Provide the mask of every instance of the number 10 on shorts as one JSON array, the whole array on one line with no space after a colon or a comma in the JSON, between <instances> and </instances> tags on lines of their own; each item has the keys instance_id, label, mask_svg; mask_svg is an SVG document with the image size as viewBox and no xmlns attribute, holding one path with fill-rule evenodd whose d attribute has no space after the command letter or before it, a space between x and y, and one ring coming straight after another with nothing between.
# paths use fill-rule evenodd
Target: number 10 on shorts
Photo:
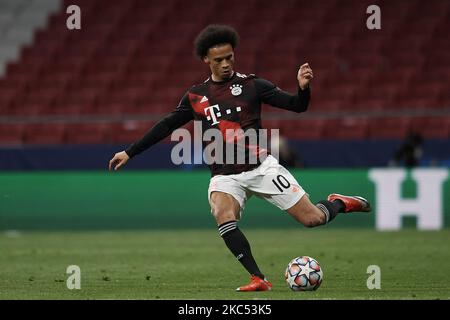
<instances>
[{"instance_id":1,"label":"number 10 on shorts","mask_svg":"<svg viewBox=\"0 0 450 320\"><path fill-rule=\"evenodd\" d=\"M283 188L286 189L288 189L291 185L289 181L282 175L279 175L276 177L276 181L275 179L272 179L272 181L276 187L277 187L280 192L284 192Z\"/></svg>"}]
</instances>

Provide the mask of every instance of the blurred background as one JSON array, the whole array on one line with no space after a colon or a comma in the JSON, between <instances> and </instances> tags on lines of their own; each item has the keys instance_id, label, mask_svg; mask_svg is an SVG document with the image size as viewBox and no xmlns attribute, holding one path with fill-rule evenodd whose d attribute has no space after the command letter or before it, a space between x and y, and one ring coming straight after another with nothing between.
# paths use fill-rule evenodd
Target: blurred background
<instances>
[{"instance_id":1,"label":"blurred background","mask_svg":"<svg viewBox=\"0 0 450 320\"><path fill-rule=\"evenodd\" d=\"M33 184L15 179L26 170L39 173L56 170L80 177L74 170L105 170L111 156L139 138L157 121L173 109L189 87L209 77L208 68L193 56L193 41L200 30L210 23L229 24L239 32L242 42L236 50L236 70L268 79L284 90L296 92L296 72L302 63L308 62L314 71L310 109L299 115L265 106L263 110L263 127L279 128L286 148L284 163L288 166L316 169L335 168L346 170L399 166L450 167L450 1L438 0L424 1L414 0L367 1L331 0L309 1L230 0L226 1L196 0L0 0L0 168L4 182L16 183L17 188L42 200L44 196L36 192L52 183L40 177ZM171 143L167 140L129 162L126 168L146 170L187 169L174 166L170 160ZM67 7L74 4L81 8L81 30L70 30L66 27ZM381 30L368 30L366 8L374 3L381 8ZM3 226L13 226L12 203L7 202L12 192L3 191ZM207 212L206 183L199 190ZM61 206L78 191L61 198ZM90 185L90 179L78 182L83 186ZM25 208L21 213L32 216ZM112 201L105 195L104 202Z\"/></svg>"}]
</instances>

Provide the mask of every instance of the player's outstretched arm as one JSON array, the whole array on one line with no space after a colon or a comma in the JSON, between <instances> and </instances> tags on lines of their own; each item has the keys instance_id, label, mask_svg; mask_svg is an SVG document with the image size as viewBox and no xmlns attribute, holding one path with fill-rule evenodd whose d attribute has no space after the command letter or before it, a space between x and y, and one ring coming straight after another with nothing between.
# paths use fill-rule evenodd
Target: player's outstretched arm
<instances>
[{"instance_id":1,"label":"player's outstretched arm","mask_svg":"<svg viewBox=\"0 0 450 320\"><path fill-rule=\"evenodd\" d=\"M109 162L109 170L110 170L114 169L115 171L120 169L121 167L125 165L130 158L126 152L125 151L121 151L121 152L116 153L113 157Z\"/></svg>"},{"instance_id":2,"label":"player's outstretched arm","mask_svg":"<svg viewBox=\"0 0 450 320\"><path fill-rule=\"evenodd\" d=\"M256 87L260 98L262 102L275 107L299 113L307 110L309 105L310 97L310 83L313 77L313 73L308 63L301 65L297 74L298 86L298 91L296 95L290 93L282 90L269 81L260 78L255 80Z\"/></svg>"},{"instance_id":3,"label":"player's outstretched arm","mask_svg":"<svg viewBox=\"0 0 450 320\"><path fill-rule=\"evenodd\" d=\"M194 118L191 109L187 104L182 103L187 101L183 98L176 110L167 115L154 126L138 141L134 143L126 150L116 153L110 161L109 164L109 170L118 170L126 164L128 160L141 153L168 136L176 129L184 125Z\"/></svg>"}]
</instances>

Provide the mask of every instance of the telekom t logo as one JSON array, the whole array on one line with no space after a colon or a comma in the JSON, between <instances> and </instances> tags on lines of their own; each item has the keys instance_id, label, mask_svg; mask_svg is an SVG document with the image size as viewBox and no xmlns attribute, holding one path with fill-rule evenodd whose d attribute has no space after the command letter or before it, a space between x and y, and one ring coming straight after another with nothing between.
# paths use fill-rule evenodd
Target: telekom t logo
<instances>
[{"instance_id":1,"label":"telekom t logo","mask_svg":"<svg viewBox=\"0 0 450 320\"><path fill-rule=\"evenodd\" d=\"M221 113L219 112L215 113L214 111L216 108L218 112L220 110L218 104L217 104L215 105L214 105L204 108L204 111L208 121L212 119L213 121L212 125L218 124L219 122L218 120L217 122L217 117L221 117Z\"/></svg>"}]
</instances>

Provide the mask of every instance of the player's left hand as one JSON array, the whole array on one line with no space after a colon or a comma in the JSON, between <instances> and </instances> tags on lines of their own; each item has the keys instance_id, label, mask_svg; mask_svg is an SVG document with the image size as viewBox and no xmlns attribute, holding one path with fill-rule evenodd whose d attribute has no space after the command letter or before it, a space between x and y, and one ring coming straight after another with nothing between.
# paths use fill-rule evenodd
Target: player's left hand
<instances>
[{"instance_id":1,"label":"player's left hand","mask_svg":"<svg viewBox=\"0 0 450 320\"><path fill-rule=\"evenodd\" d=\"M306 88L309 84L310 82L313 78L313 73L308 63L306 63L301 66L300 66L297 77L298 81L299 81L299 85L302 90Z\"/></svg>"},{"instance_id":2,"label":"player's left hand","mask_svg":"<svg viewBox=\"0 0 450 320\"><path fill-rule=\"evenodd\" d=\"M109 170L111 170L114 168L115 171L119 170L121 167L125 165L130 158L126 152L125 151L121 151L121 152L116 153L109 163Z\"/></svg>"}]
</instances>

